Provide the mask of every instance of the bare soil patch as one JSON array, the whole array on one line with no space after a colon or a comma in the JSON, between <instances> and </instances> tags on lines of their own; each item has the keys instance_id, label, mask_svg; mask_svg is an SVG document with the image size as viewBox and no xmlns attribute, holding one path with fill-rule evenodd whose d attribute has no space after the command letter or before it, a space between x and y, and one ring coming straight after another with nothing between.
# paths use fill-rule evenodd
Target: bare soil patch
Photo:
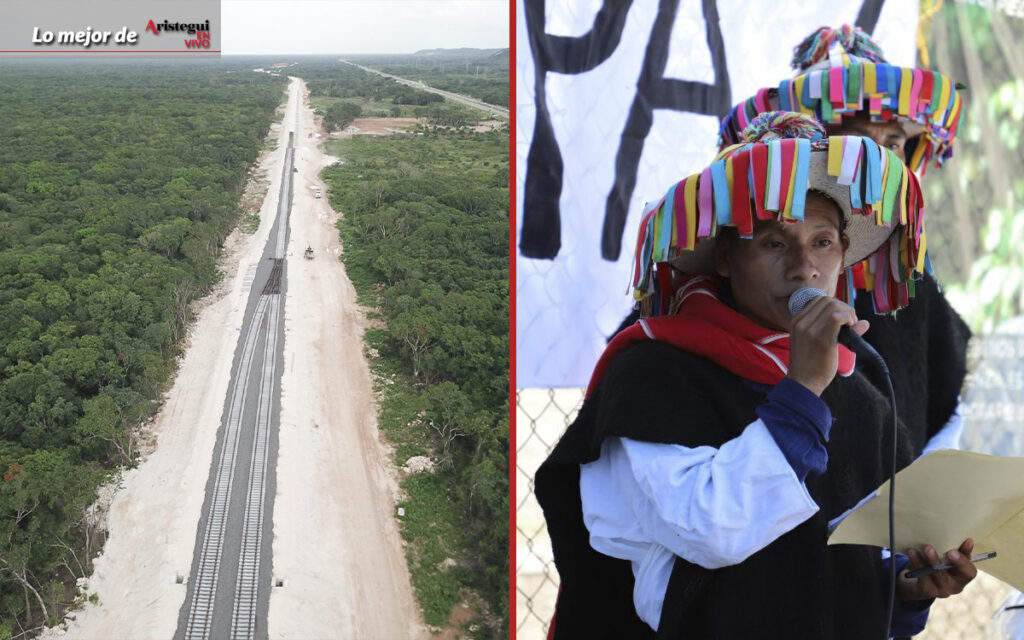
<instances>
[{"instance_id":1,"label":"bare soil patch","mask_svg":"<svg viewBox=\"0 0 1024 640\"><path fill-rule=\"evenodd\" d=\"M356 135L386 135L394 133L412 133L408 130L417 124L426 125L426 120L422 119L403 117L405 118L356 118L344 131L337 131L330 134L331 138L347 138Z\"/></svg>"}]
</instances>

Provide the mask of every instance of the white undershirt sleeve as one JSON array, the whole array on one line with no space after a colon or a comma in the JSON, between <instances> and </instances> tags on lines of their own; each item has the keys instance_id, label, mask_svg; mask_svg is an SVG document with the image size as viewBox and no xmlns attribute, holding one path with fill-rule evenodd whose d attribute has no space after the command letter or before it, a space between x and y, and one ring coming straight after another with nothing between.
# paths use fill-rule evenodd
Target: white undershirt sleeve
<instances>
[{"instance_id":1,"label":"white undershirt sleeve","mask_svg":"<svg viewBox=\"0 0 1024 640\"><path fill-rule=\"evenodd\" d=\"M636 582L633 599L641 618L656 629L675 555L709 569L738 564L814 514L819 509L790 466L760 418L749 425L740 436L717 448L645 443L624 438L608 438L603 444L599 460L581 466L580 484L584 521L590 534L591 547L605 555L631 561Z\"/></svg>"}]
</instances>

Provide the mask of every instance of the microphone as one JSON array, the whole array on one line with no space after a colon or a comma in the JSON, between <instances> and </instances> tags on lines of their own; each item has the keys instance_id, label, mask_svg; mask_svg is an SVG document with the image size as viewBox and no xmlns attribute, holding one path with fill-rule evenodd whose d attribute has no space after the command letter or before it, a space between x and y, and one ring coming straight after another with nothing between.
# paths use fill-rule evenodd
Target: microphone
<instances>
[{"instance_id":1,"label":"microphone","mask_svg":"<svg viewBox=\"0 0 1024 640\"><path fill-rule=\"evenodd\" d=\"M814 287L806 286L798 289L792 293L789 299L788 307L792 316L798 315L813 299L829 295L825 291ZM852 331L848 325L844 325L840 328L838 336L841 341L869 354L877 360L881 360L880 354L859 335Z\"/></svg>"}]
</instances>

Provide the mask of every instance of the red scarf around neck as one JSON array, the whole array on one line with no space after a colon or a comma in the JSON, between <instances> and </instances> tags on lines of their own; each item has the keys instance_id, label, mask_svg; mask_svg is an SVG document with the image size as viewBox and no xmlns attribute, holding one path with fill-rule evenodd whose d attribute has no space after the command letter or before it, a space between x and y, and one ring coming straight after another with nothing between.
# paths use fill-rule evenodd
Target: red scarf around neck
<instances>
[{"instance_id":1,"label":"red scarf around neck","mask_svg":"<svg viewBox=\"0 0 1024 640\"><path fill-rule=\"evenodd\" d=\"M758 383L775 385L787 375L790 349L790 334L771 330L762 326L723 303L718 296L719 280L706 276L696 276L685 282L676 293L678 309L675 314L641 320L616 335L607 346L594 369L587 391L589 396L603 376L613 357L626 348L638 342L649 339L666 343L711 361L739 377ZM856 355L843 345L838 345L839 375L848 376L853 373Z\"/></svg>"}]
</instances>

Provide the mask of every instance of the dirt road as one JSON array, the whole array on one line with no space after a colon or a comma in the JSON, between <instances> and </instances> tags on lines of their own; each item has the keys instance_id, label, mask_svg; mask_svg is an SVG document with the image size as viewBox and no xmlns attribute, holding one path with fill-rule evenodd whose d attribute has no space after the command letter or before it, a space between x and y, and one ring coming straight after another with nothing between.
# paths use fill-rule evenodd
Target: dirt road
<instances>
[{"instance_id":1,"label":"dirt road","mask_svg":"<svg viewBox=\"0 0 1024 640\"><path fill-rule=\"evenodd\" d=\"M327 187L316 177L328 161L318 147L319 139L306 136L313 128L313 115L304 97L296 143L296 168L288 262L281 425L273 547L275 576L286 581L286 587L272 590L268 623L271 638L416 638L422 636L396 522L389 463L378 439L371 383L361 339L366 324L355 303L356 294L338 257L341 248L335 223L338 215L329 209L328 198L315 199L314 187ZM307 244L314 249L314 260L304 260L301 256Z\"/></svg>"}]
</instances>

